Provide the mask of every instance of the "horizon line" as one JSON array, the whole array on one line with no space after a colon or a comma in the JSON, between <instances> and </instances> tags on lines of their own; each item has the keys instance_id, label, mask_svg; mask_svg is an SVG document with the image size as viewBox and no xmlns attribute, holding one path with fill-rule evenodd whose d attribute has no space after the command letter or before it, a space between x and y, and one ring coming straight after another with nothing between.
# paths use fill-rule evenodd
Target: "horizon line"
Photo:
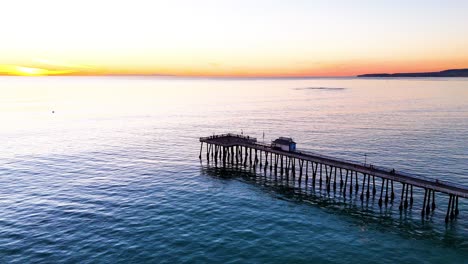
<instances>
[{"instance_id":1,"label":"horizon line","mask_svg":"<svg viewBox=\"0 0 468 264\"><path fill-rule=\"evenodd\" d=\"M183 78L228 78L249 79L262 78L269 79L273 79L277 78L280 79L284 79L291 78L289 79L302 78L349 78L358 77L358 75L338 75L334 76L326 75L322 76L314 75L283 75L279 76L261 75L182 75L160 74L61 74L39 75L24 75L4 74L0 74L0 77L64 77L160 77Z\"/></svg>"},{"instance_id":2,"label":"horizon line","mask_svg":"<svg viewBox=\"0 0 468 264\"><path fill-rule=\"evenodd\" d=\"M206 74L172 74L150 73L105 73L79 72L79 71L64 73L46 73L48 72L37 74L17 74L10 72L0 72L0 77L156 77L179 78L197 78L226 79L293 79L316 78L353 78L361 77L362 75L399 74L407 74L438 73L446 71L461 70L468 70L468 68L459 68L451 67L440 70L424 71L409 71L381 72L371 72L348 75L309 75L291 74L279 75L261 74L257 75L253 74L212 74L214 75Z\"/></svg>"}]
</instances>

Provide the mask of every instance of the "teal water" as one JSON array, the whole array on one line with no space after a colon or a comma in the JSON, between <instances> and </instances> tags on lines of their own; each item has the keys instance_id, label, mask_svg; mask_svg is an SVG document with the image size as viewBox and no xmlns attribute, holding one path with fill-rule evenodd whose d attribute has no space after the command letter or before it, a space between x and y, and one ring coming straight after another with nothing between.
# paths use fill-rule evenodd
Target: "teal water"
<instances>
[{"instance_id":1,"label":"teal water","mask_svg":"<svg viewBox=\"0 0 468 264\"><path fill-rule=\"evenodd\" d=\"M416 202L412 210L399 214L398 204L380 209L374 199L362 205L358 197L345 201L338 195L329 195L318 190L300 188L294 183L257 170L216 166L197 159L200 145L197 137L229 132L249 134L267 142L279 136L292 136L301 149L362 162L365 154L367 162L390 167L428 177L468 184L468 79L282 79L266 80L146 78L15 78L0 78L0 115L2 147L0 160L0 263L56 262L107 263L345 263L353 262L406 263L465 263L468 256L468 207L465 200L460 200L460 214L457 220L447 225L443 222L448 198L437 193L437 209L426 221L420 220L421 192L416 192Z\"/></svg>"}]
</instances>

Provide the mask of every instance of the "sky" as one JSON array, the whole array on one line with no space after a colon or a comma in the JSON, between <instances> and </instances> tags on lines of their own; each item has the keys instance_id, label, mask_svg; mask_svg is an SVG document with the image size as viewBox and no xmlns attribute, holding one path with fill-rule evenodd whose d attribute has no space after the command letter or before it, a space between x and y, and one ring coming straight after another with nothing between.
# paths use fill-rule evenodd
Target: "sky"
<instances>
[{"instance_id":1,"label":"sky","mask_svg":"<svg viewBox=\"0 0 468 264\"><path fill-rule=\"evenodd\" d=\"M0 75L117 75L140 74L196 76L350 76L364 73L433 71L454 68L468 68L468 1L435 1L323 0L257 0L253 1L235 0L160 1L130 0L69 0L65 1L43 0L17 0L1 2L0 16Z\"/></svg>"}]
</instances>

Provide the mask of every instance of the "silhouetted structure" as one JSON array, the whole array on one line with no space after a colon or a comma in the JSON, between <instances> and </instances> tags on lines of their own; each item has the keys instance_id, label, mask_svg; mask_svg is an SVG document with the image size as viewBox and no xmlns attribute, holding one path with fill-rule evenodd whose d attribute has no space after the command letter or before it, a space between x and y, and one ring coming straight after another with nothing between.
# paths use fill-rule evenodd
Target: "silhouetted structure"
<instances>
[{"instance_id":1,"label":"silhouetted structure","mask_svg":"<svg viewBox=\"0 0 468 264\"><path fill-rule=\"evenodd\" d=\"M358 77L468 77L468 69L452 69L450 70L446 70L438 72L431 72L409 73L395 73L393 74L384 73L366 74L356 76Z\"/></svg>"},{"instance_id":2,"label":"silhouetted structure","mask_svg":"<svg viewBox=\"0 0 468 264\"><path fill-rule=\"evenodd\" d=\"M360 201L369 200L370 196L376 197L378 187L380 187L380 193L378 203L380 207L394 201L396 197L395 193L394 182L399 182L401 186L399 209L401 211L413 206L413 188L422 188L424 192L424 198L421 213L423 217L436 209L435 197L436 192L444 193L449 195L449 201L445 221L453 220L459 214L458 203L459 197L468 198L468 187L461 185L429 179L390 169L379 167L372 165L358 163L307 152L297 151L295 147L296 143L290 138L280 138L269 144L258 143L256 138L242 135L230 134L224 134L200 138L201 145L199 158L202 159L203 144L207 144L206 156L207 160L213 159L216 164L219 160L224 165L228 163L247 166L264 166L264 171L268 169L278 171L294 177L299 174L298 182L309 185L309 169L311 173L311 182L313 189L318 184L320 189L324 186L327 192L336 191L339 185L339 191L343 196L357 194L361 189ZM376 182L375 177L380 178L380 186ZM361 188L358 187L361 181ZM305 175L303 180L304 171Z\"/></svg>"}]
</instances>

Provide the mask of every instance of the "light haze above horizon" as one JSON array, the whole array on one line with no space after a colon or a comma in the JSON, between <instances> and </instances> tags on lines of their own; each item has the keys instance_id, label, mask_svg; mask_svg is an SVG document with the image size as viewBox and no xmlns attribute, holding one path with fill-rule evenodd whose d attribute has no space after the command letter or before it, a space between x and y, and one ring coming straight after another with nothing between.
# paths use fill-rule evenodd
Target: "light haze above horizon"
<instances>
[{"instance_id":1,"label":"light haze above horizon","mask_svg":"<svg viewBox=\"0 0 468 264\"><path fill-rule=\"evenodd\" d=\"M113 75L142 74L193 76L257 76L261 77L294 76L350 76L367 73L436 71L454 68L468 68L468 1L369 1L346 1L342 0L316 1L205 1L147 1L143 0L101 1L82 0L78 1L6 1L0 10L1 35L0 50L0 75Z\"/></svg>"}]
</instances>

